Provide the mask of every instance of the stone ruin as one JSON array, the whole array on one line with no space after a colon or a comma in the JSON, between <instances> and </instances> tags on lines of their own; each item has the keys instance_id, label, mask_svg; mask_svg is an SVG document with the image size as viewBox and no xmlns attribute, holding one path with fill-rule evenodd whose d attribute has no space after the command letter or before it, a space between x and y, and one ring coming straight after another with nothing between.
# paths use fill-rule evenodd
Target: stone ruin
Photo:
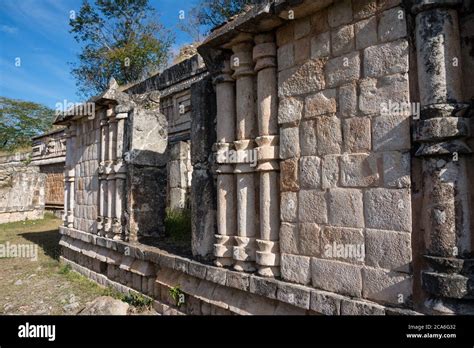
<instances>
[{"instance_id":1,"label":"stone ruin","mask_svg":"<svg viewBox=\"0 0 474 348\"><path fill-rule=\"evenodd\" d=\"M67 127L66 188L64 224L61 228L62 260L93 280L123 292L138 291L153 298L156 311L165 314L320 314L325 315L474 314L473 209L474 197L471 129L474 91L474 2L466 1L329 0L307 1L266 0L213 31L198 49L206 67L195 56L140 84L122 88L112 81L108 90L93 99L95 116L71 115L59 118L56 123ZM188 200L192 216L192 257L168 252L149 241L164 235L165 208L185 208ZM170 294L172 289L182 294L178 300Z\"/></svg>"}]
</instances>

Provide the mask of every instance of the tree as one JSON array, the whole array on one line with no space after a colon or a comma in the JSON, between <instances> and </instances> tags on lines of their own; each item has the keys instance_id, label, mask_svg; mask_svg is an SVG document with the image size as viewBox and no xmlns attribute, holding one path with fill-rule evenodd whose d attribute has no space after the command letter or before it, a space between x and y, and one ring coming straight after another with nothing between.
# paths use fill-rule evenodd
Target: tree
<instances>
[{"instance_id":1,"label":"tree","mask_svg":"<svg viewBox=\"0 0 474 348\"><path fill-rule=\"evenodd\" d=\"M199 23L204 26L212 28L218 26L227 21L232 17L241 12L246 10L250 4L251 5L259 2L262 0L201 0L199 4L195 9Z\"/></svg>"},{"instance_id":2,"label":"tree","mask_svg":"<svg viewBox=\"0 0 474 348\"><path fill-rule=\"evenodd\" d=\"M82 50L78 56L78 62L73 66L72 73L76 78L80 93L85 97L100 93L106 89L110 78L114 77L119 84L127 84L148 78L159 71L167 63L169 51L173 41L171 33L165 29L157 20L158 17L155 10L149 6L148 0L95 0L94 6L85 0L77 16L72 15L70 20L71 32L78 43L82 43Z\"/></svg>"},{"instance_id":3,"label":"tree","mask_svg":"<svg viewBox=\"0 0 474 348\"><path fill-rule=\"evenodd\" d=\"M51 129L55 116L55 111L43 105L27 101L17 100L4 97L0 97L0 149L4 151L12 151L19 148L31 145L31 138Z\"/></svg>"}]
</instances>

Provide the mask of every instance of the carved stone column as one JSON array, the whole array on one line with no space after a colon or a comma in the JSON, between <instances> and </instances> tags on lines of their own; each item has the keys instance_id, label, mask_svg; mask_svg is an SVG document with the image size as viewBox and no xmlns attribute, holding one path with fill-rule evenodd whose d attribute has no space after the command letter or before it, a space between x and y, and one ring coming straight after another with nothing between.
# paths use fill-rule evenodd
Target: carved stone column
<instances>
[{"instance_id":1,"label":"carved stone column","mask_svg":"<svg viewBox=\"0 0 474 348\"><path fill-rule=\"evenodd\" d=\"M230 61L225 61L220 75L215 78L217 106L217 123L216 127L217 139L216 147L218 168L217 173L217 224L218 232L214 246L214 255L217 257L215 262L217 266L230 266L234 263L232 257L233 253L234 237L237 231L236 214L236 184L233 173L234 169L234 165L227 162L228 151L233 149L233 142L235 139L235 84L231 76Z\"/></svg>"},{"instance_id":2,"label":"carved stone column","mask_svg":"<svg viewBox=\"0 0 474 348\"><path fill-rule=\"evenodd\" d=\"M256 249L257 209L255 179L254 168L244 159L250 157L250 152L255 150L254 139L256 135L256 129L254 71L252 56L253 40L252 35L242 34L241 38L232 48L234 54L231 59L232 68L236 71L233 76L236 81L236 140L234 144L237 151L239 160L235 168L237 184L237 228L236 245L233 250L233 257L235 261L234 268L239 271L255 271Z\"/></svg>"},{"instance_id":3,"label":"carved stone column","mask_svg":"<svg viewBox=\"0 0 474 348\"><path fill-rule=\"evenodd\" d=\"M124 222L122 216L124 199L124 195L126 175L126 166L123 160L123 147L125 132L125 121L128 116L128 113L118 113L115 117L116 121L115 162L114 168L115 176L115 220L113 226L114 239L121 239L123 235L123 228Z\"/></svg>"},{"instance_id":4,"label":"carved stone column","mask_svg":"<svg viewBox=\"0 0 474 348\"><path fill-rule=\"evenodd\" d=\"M259 274L263 276L276 276L280 275L279 228L280 224L279 201L279 166L278 162L279 144L277 110L278 106L276 58L276 45L272 34L263 34L255 37L256 45L253 50L253 59L256 63L258 100L258 122L259 136L256 140L258 146L258 166L257 170L260 174L260 237L257 241L258 249L256 253L256 258Z\"/></svg>"},{"instance_id":5,"label":"carved stone column","mask_svg":"<svg viewBox=\"0 0 474 348\"><path fill-rule=\"evenodd\" d=\"M68 162L65 169L65 179L67 195L66 202L67 200L66 217L66 226L73 229L74 221L74 216L75 194L75 165L76 133L76 126L73 122L68 128L67 137L67 146L68 152L66 158L68 158Z\"/></svg>"},{"instance_id":6,"label":"carved stone column","mask_svg":"<svg viewBox=\"0 0 474 348\"><path fill-rule=\"evenodd\" d=\"M430 268L422 273L423 289L436 300L427 302L428 307L447 308L457 302L452 299L474 299L474 291L472 287L472 273L466 273L469 268L462 265L466 262L472 264L472 260L463 259L463 255L467 255L470 248L471 223L469 219L468 194L469 187L466 175L466 154L472 153L464 139L469 136L469 125L467 117L468 104L463 104L461 81L460 42L457 9L461 1L416 0L412 10L416 15L416 40L419 89L421 101L421 117L415 126L415 139L420 145L416 155L422 157L423 193L423 206L422 227L425 235L426 253L425 258Z\"/></svg>"},{"instance_id":7,"label":"carved stone column","mask_svg":"<svg viewBox=\"0 0 474 348\"><path fill-rule=\"evenodd\" d=\"M98 223L97 226L98 234L104 236L105 234L105 226L108 222L107 215L107 182L105 172L105 168L108 156L108 141L109 135L108 124L108 120L105 118L100 121L101 128L100 129L101 138L100 147L99 172L99 215L97 219Z\"/></svg>"},{"instance_id":8,"label":"carved stone column","mask_svg":"<svg viewBox=\"0 0 474 348\"><path fill-rule=\"evenodd\" d=\"M74 123L70 123L65 133L66 141L67 144L66 149L66 153L64 175L64 214L63 216L64 226L72 228L74 220L73 210L74 204L74 180L75 172L74 168L75 162L75 145L76 127Z\"/></svg>"},{"instance_id":9,"label":"carved stone column","mask_svg":"<svg viewBox=\"0 0 474 348\"><path fill-rule=\"evenodd\" d=\"M108 108L106 113L108 120L109 127L108 125L107 159L105 163L105 171L107 183L107 206L106 221L104 230L108 238L113 238L114 234L112 226L116 224L115 213L115 173L114 168L116 156L115 148L116 140L116 135L117 125L114 112L112 107Z\"/></svg>"}]
</instances>

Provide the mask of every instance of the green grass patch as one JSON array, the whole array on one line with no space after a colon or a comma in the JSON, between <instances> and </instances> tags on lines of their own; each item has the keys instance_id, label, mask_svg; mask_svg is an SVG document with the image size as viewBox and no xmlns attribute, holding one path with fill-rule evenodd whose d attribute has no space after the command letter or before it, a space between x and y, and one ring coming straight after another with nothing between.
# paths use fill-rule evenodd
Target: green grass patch
<instances>
[{"instance_id":1,"label":"green grass patch","mask_svg":"<svg viewBox=\"0 0 474 348\"><path fill-rule=\"evenodd\" d=\"M191 213L190 209L167 209L166 213L165 224L166 234L170 237L171 241L177 244L188 244L191 240L191 233L192 229L191 224Z\"/></svg>"}]
</instances>

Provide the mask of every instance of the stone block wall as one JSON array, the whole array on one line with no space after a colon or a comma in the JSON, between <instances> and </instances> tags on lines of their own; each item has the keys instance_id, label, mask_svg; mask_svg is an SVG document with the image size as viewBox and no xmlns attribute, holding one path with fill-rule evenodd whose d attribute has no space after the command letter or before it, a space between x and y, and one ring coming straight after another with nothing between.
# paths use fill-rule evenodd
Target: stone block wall
<instances>
[{"instance_id":1,"label":"stone block wall","mask_svg":"<svg viewBox=\"0 0 474 348\"><path fill-rule=\"evenodd\" d=\"M190 206L188 201L191 185L192 171L190 147L190 142L178 141L180 142L174 143L169 145L170 156L170 160L167 164L168 172L168 191L167 206L171 209L182 209Z\"/></svg>"},{"instance_id":2,"label":"stone block wall","mask_svg":"<svg viewBox=\"0 0 474 348\"><path fill-rule=\"evenodd\" d=\"M100 134L100 117L90 120L87 118L83 118L76 123L75 128L74 152L71 161L74 165L74 201L74 228L80 230L92 233L97 233L98 204L99 184L98 170L99 166Z\"/></svg>"},{"instance_id":3,"label":"stone block wall","mask_svg":"<svg viewBox=\"0 0 474 348\"><path fill-rule=\"evenodd\" d=\"M410 177L410 117L408 113L392 114L384 113L383 104L410 102L409 79L409 53L405 10L393 0L388 7L374 1L358 1L342 0L310 16L292 21L277 30L279 85L279 107L281 175L281 271L283 279L337 293L396 305L409 303L411 294L411 234L412 230Z\"/></svg>"},{"instance_id":4,"label":"stone block wall","mask_svg":"<svg viewBox=\"0 0 474 348\"><path fill-rule=\"evenodd\" d=\"M28 166L21 163L2 163L0 166L0 224L25 220L39 219L43 218L45 205L45 185L46 175L40 172L38 166Z\"/></svg>"}]
</instances>

